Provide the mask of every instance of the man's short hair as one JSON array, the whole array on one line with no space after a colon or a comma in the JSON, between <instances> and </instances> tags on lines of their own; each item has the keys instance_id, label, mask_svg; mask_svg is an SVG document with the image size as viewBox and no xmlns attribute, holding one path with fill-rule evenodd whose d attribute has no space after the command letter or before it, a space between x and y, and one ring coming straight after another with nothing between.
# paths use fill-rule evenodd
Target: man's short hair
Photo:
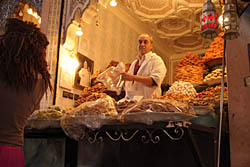
<instances>
[{"instance_id":1,"label":"man's short hair","mask_svg":"<svg viewBox=\"0 0 250 167\"><path fill-rule=\"evenodd\" d=\"M153 37L148 34L144 33L142 34L140 34L138 38L138 41L140 37L149 37L150 38L150 42L153 43Z\"/></svg>"}]
</instances>

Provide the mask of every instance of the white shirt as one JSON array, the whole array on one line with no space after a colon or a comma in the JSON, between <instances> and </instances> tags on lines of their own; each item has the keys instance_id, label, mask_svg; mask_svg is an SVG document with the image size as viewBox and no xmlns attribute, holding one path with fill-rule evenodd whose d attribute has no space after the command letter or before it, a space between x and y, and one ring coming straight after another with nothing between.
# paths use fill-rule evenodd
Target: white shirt
<instances>
[{"instance_id":1,"label":"white shirt","mask_svg":"<svg viewBox=\"0 0 250 167\"><path fill-rule=\"evenodd\" d=\"M150 76L154 80L157 85L155 86L147 86L139 82L133 81L135 82L130 81L126 81L125 86L126 95L125 99L134 100L139 97L146 98L152 98L161 96L161 85L166 74L167 70L163 61L157 54L150 52L149 52L143 56L146 56L141 58L143 58L139 69L137 73L137 75L144 76ZM135 65L137 61L138 60L134 60L131 65L129 70L128 73L133 74L134 72Z\"/></svg>"},{"instance_id":2,"label":"white shirt","mask_svg":"<svg viewBox=\"0 0 250 167\"><path fill-rule=\"evenodd\" d=\"M86 68L82 68L79 72L80 80L80 85L83 86L90 86L90 73Z\"/></svg>"}]
</instances>

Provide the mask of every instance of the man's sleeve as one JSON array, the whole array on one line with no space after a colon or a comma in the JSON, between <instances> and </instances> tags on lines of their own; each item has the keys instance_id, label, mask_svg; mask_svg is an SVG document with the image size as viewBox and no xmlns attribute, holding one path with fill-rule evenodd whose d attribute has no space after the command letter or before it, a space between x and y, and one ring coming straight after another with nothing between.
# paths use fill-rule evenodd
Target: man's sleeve
<instances>
[{"instance_id":1,"label":"man's sleeve","mask_svg":"<svg viewBox=\"0 0 250 167\"><path fill-rule=\"evenodd\" d=\"M167 71L165 64L162 59L159 56L155 56L152 61L151 73L150 75L155 83L158 85L156 86L160 86L164 79Z\"/></svg>"}]
</instances>

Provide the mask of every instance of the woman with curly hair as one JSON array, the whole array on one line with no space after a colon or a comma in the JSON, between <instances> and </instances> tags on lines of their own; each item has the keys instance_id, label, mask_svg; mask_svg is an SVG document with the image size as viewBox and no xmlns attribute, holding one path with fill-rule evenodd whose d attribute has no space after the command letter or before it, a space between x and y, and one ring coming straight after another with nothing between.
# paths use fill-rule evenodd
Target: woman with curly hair
<instances>
[{"instance_id":1,"label":"woman with curly hair","mask_svg":"<svg viewBox=\"0 0 250 167\"><path fill-rule=\"evenodd\" d=\"M51 91L50 75L47 68L48 67L46 59L46 48L49 43L45 35L32 23L28 22L24 22L17 19L11 18L7 20L5 27L5 33L0 38L0 117L0 166L7 167L25 167L23 147L24 137L24 128L28 118L39 105L40 101L49 86Z\"/></svg>"}]
</instances>

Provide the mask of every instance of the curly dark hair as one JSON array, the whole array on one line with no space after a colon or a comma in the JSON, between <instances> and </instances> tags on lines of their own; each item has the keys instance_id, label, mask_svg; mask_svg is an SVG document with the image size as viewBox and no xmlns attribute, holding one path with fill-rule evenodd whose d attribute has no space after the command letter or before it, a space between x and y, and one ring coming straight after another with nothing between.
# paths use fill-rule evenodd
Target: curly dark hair
<instances>
[{"instance_id":1,"label":"curly dark hair","mask_svg":"<svg viewBox=\"0 0 250 167\"><path fill-rule=\"evenodd\" d=\"M30 22L26 22L13 18L8 18L5 27L5 32L0 38L0 80L5 83L18 90L24 87L27 91L31 91L34 87L38 79L39 72L42 76L42 78L45 82L45 87L47 91L48 86L52 90L50 79L50 75L48 71L48 67L46 59L46 48L49 43L46 36L40 30L36 25Z\"/></svg>"}]
</instances>

